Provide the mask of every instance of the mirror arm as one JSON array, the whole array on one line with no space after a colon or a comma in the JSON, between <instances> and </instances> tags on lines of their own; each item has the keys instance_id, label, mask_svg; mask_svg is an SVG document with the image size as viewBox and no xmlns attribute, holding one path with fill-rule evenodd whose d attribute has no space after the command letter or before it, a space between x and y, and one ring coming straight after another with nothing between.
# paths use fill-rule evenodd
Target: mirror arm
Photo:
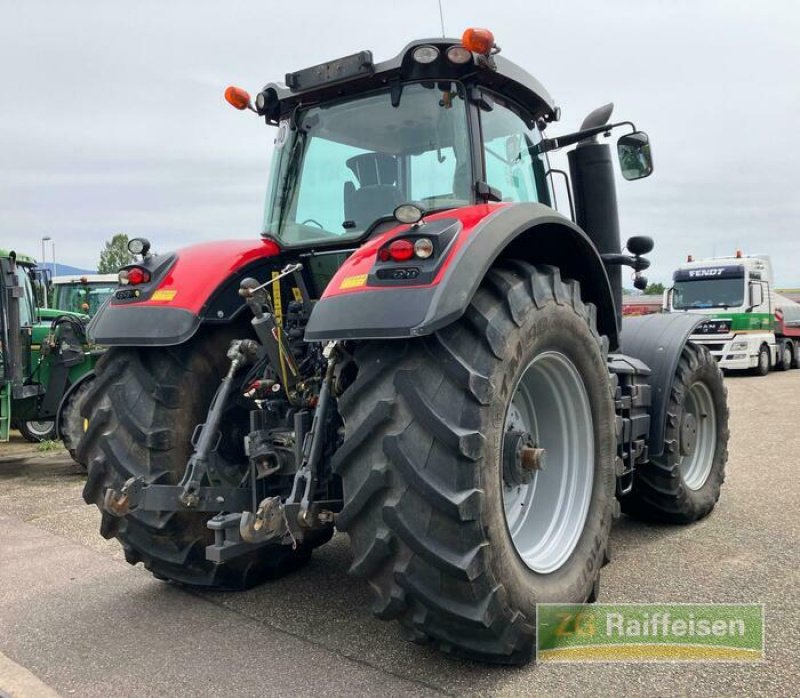
<instances>
[{"instance_id":1,"label":"mirror arm","mask_svg":"<svg viewBox=\"0 0 800 698\"><path fill-rule=\"evenodd\" d=\"M636 131L635 123L628 121L623 121L612 124L607 124L586 129L550 139L544 139L533 148L534 154L540 154L553 151L574 144L601 134L610 135L610 130L624 126L631 126L631 133Z\"/></svg>"},{"instance_id":2,"label":"mirror arm","mask_svg":"<svg viewBox=\"0 0 800 698\"><path fill-rule=\"evenodd\" d=\"M601 258L605 265L610 266L626 266L631 267L636 273L646 270L650 265L650 261L644 257L640 256L632 256L619 253L607 253L601 254Z\"/></svg>"}]
</instances>

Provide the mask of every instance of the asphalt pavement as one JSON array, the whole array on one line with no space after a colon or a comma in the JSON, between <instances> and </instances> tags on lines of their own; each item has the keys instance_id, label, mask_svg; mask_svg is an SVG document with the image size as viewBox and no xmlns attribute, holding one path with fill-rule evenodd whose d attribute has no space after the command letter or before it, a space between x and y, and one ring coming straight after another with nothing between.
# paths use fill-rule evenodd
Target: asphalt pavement
<instances>
[{"instance_id":1,"label":"asphalt pavement","mask_svg":"<svg viewBox=\"0 0 800 698\"><path fill-rule=\"evenodd\" d=\"M766 608L766 661L756 664L637 664L531 665L520 668L500 668L453 660L429 648L403 642L396 626L371 617L367 585L346 575L351 556L344 534L315 552L312 563L297 574L244 593L196 593L156 581L141 567L127 566L117 543L98 536L99 513L79 498L84 477L63 452L42 453L18 443L0 445L0 696L75 696L436 695L571 695L694 696L739 695L795 696L800 675L800 611L800 533L798 467L800 448L800 371L728 379L732 435L727 479L719 506L708 519L689 527L651 526L621 518L612 534L613 562L603 570L600 602L763 602Z\"/></svg>"}]
</instances>

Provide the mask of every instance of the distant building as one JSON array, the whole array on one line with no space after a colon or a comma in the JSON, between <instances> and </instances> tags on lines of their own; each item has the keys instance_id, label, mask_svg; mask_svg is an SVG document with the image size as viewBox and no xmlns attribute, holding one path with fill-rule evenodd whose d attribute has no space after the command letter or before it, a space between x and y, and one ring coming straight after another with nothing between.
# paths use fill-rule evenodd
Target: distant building
<instances>
[{"instance_id":1,"label":"distant building","mask_svg":"<svg viewBox=\"0 0 800 698\"><path fill-rule=\"evenodd\" d=\"M627 295L623 296L623 316L636 316L657 313L661 312L662 302L662 295L657 294L653 295Z\"/></svg>"}]
</instances>

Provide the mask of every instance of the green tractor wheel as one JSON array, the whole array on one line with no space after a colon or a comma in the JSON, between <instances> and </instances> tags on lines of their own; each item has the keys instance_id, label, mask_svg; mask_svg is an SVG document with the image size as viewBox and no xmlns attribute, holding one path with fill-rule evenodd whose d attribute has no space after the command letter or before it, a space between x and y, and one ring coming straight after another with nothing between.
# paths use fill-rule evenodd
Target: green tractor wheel
<instances>
[{"instance_id":1,"label":"green tractor wheel","mask_svg":"<svg viewBox=\"0 0 800 698\"><path fill-rule=\"evenodd\" d=\"M56 430L55 425L55 421L45 421L29 420L31 421L20 422L17 426L22 436L28 441L32 443L37 443L54 439Z\"/></svg>"}]
</instances>

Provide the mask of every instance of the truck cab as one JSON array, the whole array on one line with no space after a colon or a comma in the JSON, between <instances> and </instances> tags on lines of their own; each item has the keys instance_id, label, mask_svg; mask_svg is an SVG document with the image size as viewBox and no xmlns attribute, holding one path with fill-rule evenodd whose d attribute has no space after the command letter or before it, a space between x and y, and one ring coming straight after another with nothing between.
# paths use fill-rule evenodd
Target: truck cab
<instances>
[{"instance_id":1,"label":"truck cab","mask_svg":"<svg viewBox=\"0 0 800 698\"><path fill-rule=\"evenodd\" d=\"M52 308L64 311L74 312L93 316L103 304L116 290L118 282L118 274L99 274L85 275L57 276L52 279Z\"/></svg>"},{"instance_id":2,"label":"truck cab","mask_svg":"<svg viewBox=\"0 0 800 698\"><path fill-rule=\"evenodd\" d=\"M775 315L775 301L772 283L772 264L767 255L744 256L738 250L736 255L695 260L690 257L673 273L673 286L666 291L664 297L664 310L668 312L681 312L707 315L708 319L698 325L690 340L705 346L724 369L737 370L756 369L765 372L778 361L778 346L774 329Z\"/></svg>"}]
</instances>

